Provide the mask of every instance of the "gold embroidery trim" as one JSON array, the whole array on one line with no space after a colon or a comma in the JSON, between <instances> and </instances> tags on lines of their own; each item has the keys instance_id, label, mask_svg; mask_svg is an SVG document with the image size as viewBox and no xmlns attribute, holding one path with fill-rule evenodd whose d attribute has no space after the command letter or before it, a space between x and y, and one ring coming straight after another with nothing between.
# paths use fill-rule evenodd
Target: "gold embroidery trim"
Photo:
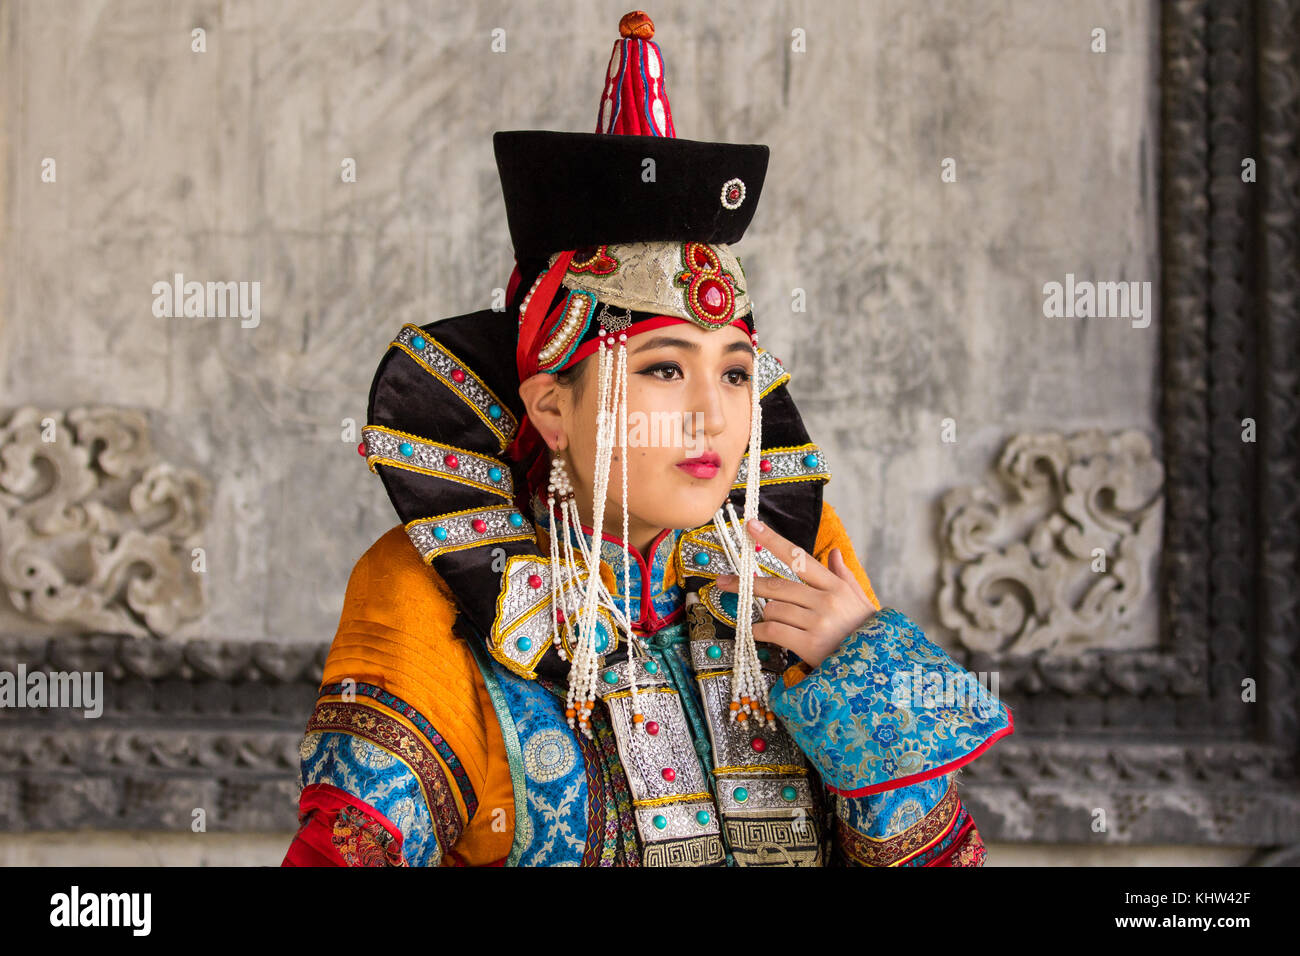
<instances>
[{"instance_id":1,"label":"gold embroidery trim","mask_svg":"<svg viewBox=\"0 0 1300 956\"><path fill-rule=\"evenodd\" d=\"M502 451L510 445L517 423L508 408L469 366L426 330L407 322L403 327L412 329L414 334L424 338L426 343L442 353L464 370L468 379L472 378L489 398L491 403L502 409L502 422L508 424L508 430L503 428L480 408L463 392L458 384L448 379L430 365L414 350L396 339L390 343L390 348L396 348L407 354L423 368L449 388L472 409L497 437Z\"/></svg>"},{"instance_id":2,"label":"gold embroidery trim","mask_svg":"<svg viewBox=\"0 0 1300 956\"><path fill-rule=\"evenodd\" d=\"M661 806L679 802L696 801L700 800L711 799L711 795L707 792L699 792L681 795L671 795L666 797L641 799L632 801L634 806L641 807Z\"/></svg>"},{"instance_id":3,"label":"gold embroidery trim","mask_svg":"<svg viewBox=\"0 0 1300 956\"><path fill-rule=\"evenodd\" d=\"M509 466L501 460L450 444L434 441L412 433L377 425L367 425L362 428L363 434L368 431L381 433L396 437L410 439L425 446L440 450L445 449L460 456L465 456L488 463L489 467L498 467L505 478L501 485L486 484L462 477L453 469L439 471L412 464L406 460L377 455L368 455L366 461L371 472L375 473L375 464L380 464L434 477L450 480L464 485L496 494L508 500L513 500L513 482Z\"/></svg>"}]
</instances>

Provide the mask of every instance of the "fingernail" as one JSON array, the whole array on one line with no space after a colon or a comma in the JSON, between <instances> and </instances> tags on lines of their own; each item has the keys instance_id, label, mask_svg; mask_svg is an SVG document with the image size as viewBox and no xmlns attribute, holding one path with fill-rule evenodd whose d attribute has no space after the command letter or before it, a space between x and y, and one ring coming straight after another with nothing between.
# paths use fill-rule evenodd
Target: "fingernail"
<instances>
[{"instance_id":1,"label":"fingernail","mask_svg":"<svg viewBox=\"0 0 1300 956\"><path fill-rule=\"evenodd\" d=\"M759 519L755 518L750 520L749 525L755 530L760 532L765 530L765 526Z\"/></svg>"}]
</instances>

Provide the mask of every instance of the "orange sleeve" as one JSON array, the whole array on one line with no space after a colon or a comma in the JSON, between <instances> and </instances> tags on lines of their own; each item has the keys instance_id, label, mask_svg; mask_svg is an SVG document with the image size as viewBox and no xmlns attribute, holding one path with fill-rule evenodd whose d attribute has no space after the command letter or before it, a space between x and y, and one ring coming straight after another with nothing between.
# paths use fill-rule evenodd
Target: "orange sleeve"
<instances>
[{"instance_id":1,"label":"orange sleeve","mask_svg":"<svg viewBox=\"0 0 1300 956\"><path fill-rule=\"evenodd\" d=\"M833 507L823 499L822 514L815 542L814 557L820 563L829 568L831 550L838 548L845 562L874 606L879 610L880 605L869 579L857 557L848 534ZM806 663L800 662L787 668L783 675L785 686L792 687L811 671Z\"/></svg>"},{"instance_id":2,"label":"orange sleeve","mask_svg":"<svg viewBox=\"0 0 1300 956\"><path fill-rule=\"evenodd\" d=\"M514 796L504 742L485 683L469 647L451 631L457 614L452 594L434 570L423 562L400 524L383 535L357 562L349 581L339 627L325 664L322 688L350 679L361 685L378 686L412 707L442 741L434 755L450 781L459 822L454 843L444 847L443 864L487 865L507 857L514 835ZM453 762L461 764L458 777Z\"/></svg>"}]
</instances>

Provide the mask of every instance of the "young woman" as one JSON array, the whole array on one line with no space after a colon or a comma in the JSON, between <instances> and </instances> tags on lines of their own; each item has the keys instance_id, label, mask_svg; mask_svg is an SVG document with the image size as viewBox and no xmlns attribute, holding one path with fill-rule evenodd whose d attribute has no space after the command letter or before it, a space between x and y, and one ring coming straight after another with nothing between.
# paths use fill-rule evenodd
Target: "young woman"
<instances>
[{"instance_id":1,"label":"young woman","mask_svg":"<svg viewBox=\"0 0 1300 956\"><path fill-rule=\"evenodd\" d=\"M502 313L489 310L401 330L377 370L362 450L402 519L357 562L302 749L301 825L286 865L982 865L984 848L954 786L955 771L1012 729L1011 714L897 610L882 608L822 487L831 475L788 395L789 372L758 343L744 272L731 250L751 220L766 171L767 148L677 140L663 87L663 60L646 16L624 16L607 77L597 134L496 133L496 151L517 263Z\"/></svg>"}]
</instances>

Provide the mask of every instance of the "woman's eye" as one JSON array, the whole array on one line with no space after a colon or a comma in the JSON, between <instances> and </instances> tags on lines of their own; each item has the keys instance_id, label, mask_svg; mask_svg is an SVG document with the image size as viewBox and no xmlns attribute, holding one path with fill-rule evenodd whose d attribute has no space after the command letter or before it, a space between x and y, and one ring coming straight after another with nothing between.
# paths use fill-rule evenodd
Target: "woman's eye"
<instances>
[{"instance_id":1,"label":"woman's eye","mask_svg":"<svg viewBox=\"0 0 1300 956\"><path fill-rule=\"evenodd\" d=\"M671 373L676 373L680 373L680 368L674 364L667 363L649 367L640 374L644 374L659 378L663 381L670 381L674 377ZM664 372L671 374L665 375L658 374Z\"/></svg>"},{"instance_id":2,"label":"woman's eye","mask_svg":"<svg viewBox=\"0 0 1300 956\"><path fill-rule=\"evenodd\" d=\"M664 363L642 370L641 374L658 378L662 381L671 381L683 375L680 367L674 363ZM724 379L733 385L743 385L749 382L751 374L742 368L735 368L724 373Z\"/></svg>"}]
</instances>

